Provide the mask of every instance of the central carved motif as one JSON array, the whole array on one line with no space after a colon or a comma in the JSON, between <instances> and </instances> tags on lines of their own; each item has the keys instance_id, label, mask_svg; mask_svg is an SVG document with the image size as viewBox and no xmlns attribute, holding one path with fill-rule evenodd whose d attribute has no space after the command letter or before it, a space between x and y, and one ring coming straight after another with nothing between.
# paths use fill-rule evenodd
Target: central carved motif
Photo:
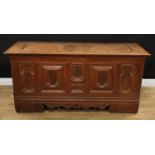
<instances>
[{"instance_id":1,"label":"central carved motif","mask_svg":"<svg viewBox=\"0 0 155 155\"><path fill-rule=\"evenodd\" d=\"M82 51L80 50L84 51L87 51L94 47L93 45L84 45L80 46L76 45L66 45L65 47L64 45L64 50L72 52L73 51Z\"/></svg>"},{"instance_id":2,"label":"central carved motif","mask_svg":"<svg viewBox=\"0 0 155 155\"><path fill-rule=\"evenodd\" d=\"M70 81L70 92L74 94L83 94L85 92L86 86L84 85L86 85L85 81L86 83L85 70L85 64L81 63L77 64L71 64L70 67L69 71Z\"/></svg>"},{"instance_id":3,"label":"central carved motif","mask_svg":"<svg viewBox=\"0 0 155 155\"><path fill-rule=\"evenodd\" d=\"M84 78L82 74L82 70L81 66L77 65L75 65L74 67L73 65L72 72L71 81L76 82L81 82L85 79Z\"/></svg>"},{"instance_id":4,"label":"central carved motif","mask_svg":"<svg viewBox=\"0 0 155 155\"><path fill-rule=\"evenodd\" d=\"M57 75L55 71L48 71L47 75L48 73L47 78L48 76L47 85L49 88L54 88L58 86L58 83L57 78L58 80Z\"/></svg>"},{"instance_id":5,"label":"central carved motif","mask_svg":"<svg viewBox=\"0 0 155 155\"><path fill-rule=\"evenodd\" d=\"M94 86L93 85L94 89L98 90L97 89L101 90L99 89L104 90L113 88L112 87L112 78L113 70L112 66L93 66L92 69L92 77L94 73L95 77L94 75L94 80L92 81Z\"/></svg>"},{"instance_id":6,"label":"central carved motif","mask_svg":"<svg viewBox=\"0 0 155 155\"><path fill-rule=\"evenodd\" d=\"M107 78L107 73L104 71L99 71L97 74L97 83L98 87L102 88L106 88L108 85L107 80L108 76Z\"/></svg>"}]
</instances>

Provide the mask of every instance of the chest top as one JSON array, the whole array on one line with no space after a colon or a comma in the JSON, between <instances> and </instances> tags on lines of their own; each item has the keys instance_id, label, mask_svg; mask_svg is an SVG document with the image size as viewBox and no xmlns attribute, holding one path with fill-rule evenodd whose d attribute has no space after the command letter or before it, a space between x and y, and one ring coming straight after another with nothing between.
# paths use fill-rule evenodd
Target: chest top
<instances>
[{"instance_id":1,"label":"chest top","mask_svg":"<svg viewBox=\"0 0 155 155\"><path fill-rule=\"evenodd\" d=\"M112 56L116 55L121 56L149 56L150 54L145 50L137 44L133 43L83 43L75 42L77 43L71 42L17 42L5 52L5 54L9 54L28 55L36 55L34 54L41 55L99 55Z\"/></svg>"}]
</instances>

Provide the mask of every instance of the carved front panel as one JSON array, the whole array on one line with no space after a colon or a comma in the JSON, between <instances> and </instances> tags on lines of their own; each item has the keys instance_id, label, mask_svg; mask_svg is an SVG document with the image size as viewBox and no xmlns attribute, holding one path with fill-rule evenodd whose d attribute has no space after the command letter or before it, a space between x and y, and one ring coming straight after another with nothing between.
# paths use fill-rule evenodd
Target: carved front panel
<instances>
[{"instance_id":1,"label":"carved front panel","mask_svg":"<svg viewBox=\"0 0 155 155\"><path fill-rule=\"evenodd\" d=\"M35 64L31 63L19 63L18 65L19 73L19 77L18 82L20 83L19 86L21 90L20 92L27 93L34 93L36 91L35 84Z\"/></svg>"},{"instance_id":2,"label":"carved front panel","mask_svg":"<svg viewBox=\"0 0 155 155\"><path fill-rule=\"evenodd\" d=\"M74 64L70 64L69 71L69 85L70 93L74 94L79 93L77 94L81 94L85 93L86 89L86 65L82 63L72 63Z\"/></svg>"},{"instance_id":3,"label":"carved front panel","mask_svg":"<svg viewBox=\"0 0 155 155\"><path fill-rule=\"evenodd\" d=\"M136 78L136 65L132 64L124 64L120 65L119 80L119 92L122 94L129 94L134 93L136 85L135 86Z\"/></svg>"},{"instance_id":4,"label":"carved front panel","mask_svg":"<svg viewBox=\"0 0 155 155\"><path fill-rule=\"evenodd\" d=\"M109 66L97 65L91 65L90 68L90 78L91 80L89 81L91 86L90 91L92 93L112 93L113 89L113 82L114 78L113 76L114 70L113 66Z\"/></svg>"},{"instance_id":5,"label":"carved front panel","mask_svg":"<svg viewBox=\"0 0 155 155\"><path fill-rule=\"evenodd\" d=\"M63 64L40 64L39 67L40 72L40 76L41 80L39 81L42 82L38 85L40 85L40 91L44 93L65 93L64 87L65 79L64 69L65 69Z\"/></svg>"}]
</instances>

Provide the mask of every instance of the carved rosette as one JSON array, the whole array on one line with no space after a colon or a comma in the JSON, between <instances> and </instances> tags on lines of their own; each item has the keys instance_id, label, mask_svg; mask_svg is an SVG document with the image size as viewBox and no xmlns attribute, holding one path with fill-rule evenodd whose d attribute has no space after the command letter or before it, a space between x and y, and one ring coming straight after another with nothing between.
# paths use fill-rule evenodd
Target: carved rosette
<instances>
[{"instance_id":1,"label":"carved rosette","mask_svg":"<svg viewBox=\"0 0 155 155\"><path fill-rule=\"evenodd\" d=\"M135 68L135 65L131 64L124 64L120 65L120 76L119 80L120 78L119 83L119 92L125 94L129 94L133 92L134 86L135 76L134 72Z\"/></svg>"},{"instance_id":2,"label":"carved rosette","mask_svg":"<svg viewBox=\"0 0 155 155\"><path fill-rule=\"evenodd\" d=\"M19 65L19 69L20 81L18 82L21 82L21 88L23 93L34 93L36 91L35 86L35 64L31 63L22 63L20 64Z\"/></svg>"}]
</instances>

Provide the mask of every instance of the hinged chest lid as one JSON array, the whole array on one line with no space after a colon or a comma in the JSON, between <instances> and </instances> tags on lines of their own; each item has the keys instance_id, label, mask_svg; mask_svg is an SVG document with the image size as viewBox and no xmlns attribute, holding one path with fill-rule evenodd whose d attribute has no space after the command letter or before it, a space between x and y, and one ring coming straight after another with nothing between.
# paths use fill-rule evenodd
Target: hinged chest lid
<instances>
[{"instance_id":1,"label":"hinged chest lid","mask_svg":"<svg viewBox=\"0 0 155 155\"><path fill-rule=\"evenodd\" d=\"M116 55L121 56L149 56L150 54L145 50L137 44L133 43L82 43L76 42L78 43L70 42L17 42L5 52L5 54L28 55L73 55L99 55L112 56Z\"/></svg>"}]
</instances>

